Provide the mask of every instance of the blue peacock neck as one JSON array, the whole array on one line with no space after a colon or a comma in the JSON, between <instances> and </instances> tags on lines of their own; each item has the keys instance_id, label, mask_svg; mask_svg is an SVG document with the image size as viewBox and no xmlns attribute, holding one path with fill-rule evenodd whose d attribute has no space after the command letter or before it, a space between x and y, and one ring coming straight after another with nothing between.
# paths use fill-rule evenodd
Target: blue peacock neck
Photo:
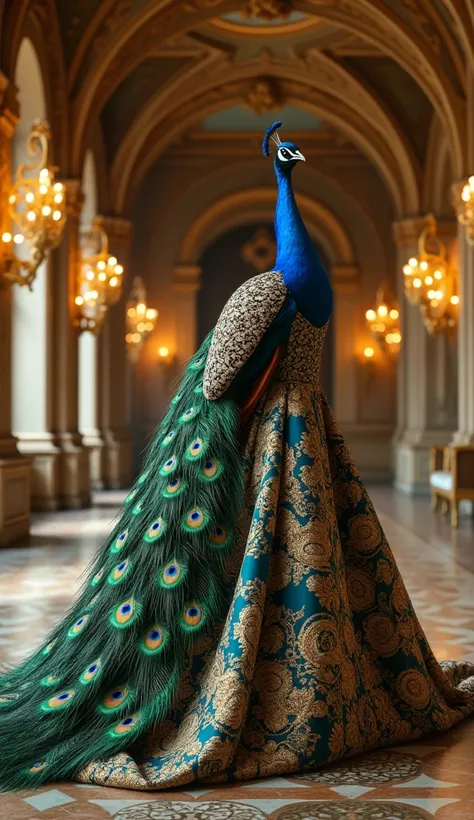
<instances>
[{"instance_id":1,"label":"blue peacock neck","mask_svg":"<svg viewBox=\"0 0 474 820\"><path fill-rule=\"evenodd\" d=\"M284 171L275 164L278 187L278 196L275 214L275 228L277 251L275 270L282 272L283 280L295 301L299 312L315 326L322 326L330 316L332 309L332 292L326 272L320 261L299 211L294 194L290 169Z\"/></svg>"}]
</instances>

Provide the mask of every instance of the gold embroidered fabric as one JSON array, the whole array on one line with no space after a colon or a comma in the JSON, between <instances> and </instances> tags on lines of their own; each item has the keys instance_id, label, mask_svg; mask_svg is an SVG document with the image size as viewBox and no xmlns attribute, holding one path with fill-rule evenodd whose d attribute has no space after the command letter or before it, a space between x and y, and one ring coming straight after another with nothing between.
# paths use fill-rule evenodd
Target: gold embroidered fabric
<instances>
[{"instance_id":1,"label":"gold embroidered fabric","mask_svg":"<svg viewBox=\"0 0 474 820\"><path fill-rule=\"evenodd\" d=\"M243 450L247 480L246 504L242 516L240 545L227 565L224 579L234 593L225 622L196 644L181 684L179 700L167 721L157 726L152 735L114 759L89 765L78 778L84 782L139 789L175 788L196 781L216 783L303 772L361 752L417 739L450 728L474 710L474 666L464 662L438 664L419 624L379 520L317 380L320 353L325 329L314 329L301 317L296 317L285 360L245 431Z\"/></svg>"}]
</instances>

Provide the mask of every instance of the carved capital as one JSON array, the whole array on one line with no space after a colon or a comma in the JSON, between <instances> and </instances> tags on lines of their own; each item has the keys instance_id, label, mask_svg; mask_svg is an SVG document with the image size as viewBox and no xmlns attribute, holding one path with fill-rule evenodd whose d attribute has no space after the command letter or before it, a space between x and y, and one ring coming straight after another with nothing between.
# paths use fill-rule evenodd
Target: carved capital
<instances>
[{"instance_id":1,"label":"carved capital","mask_svg":"<svg viewBox=\"0 0 474 820\"><path fill-rule=\"evenodd\" d=\"M195 293L200 289L201 283L201 267L196 265L184 264L178 264L173 267L173 287L175 291L182 292L186 292L191 294Z\"/></svg>"},{"instance_id":2,"label":"carved capital","mask_svg":"<svg viewBox=\"0 0 474 820\"><path fill-rule=\"evenodd\" d=\"M63 179L62 182L65 188L66 194L66 213L69 218L75 219L79 219L80 213L81 213L84 201L84 196L81 187L81 181L78 179Z\"/></svg>"},{"instance_id":3,"label":"carved capital","mask_svg":"<svg viewBox=\"0 0 474 820\"><path fill-rule=\"evenodd\" d=\"M94 220L94 224L100 225L105 231L107 235L110 244L115 246L130 247L132 236L132 221L118 216L103 216L99 215Z\"/></svg>"}]
</instances>

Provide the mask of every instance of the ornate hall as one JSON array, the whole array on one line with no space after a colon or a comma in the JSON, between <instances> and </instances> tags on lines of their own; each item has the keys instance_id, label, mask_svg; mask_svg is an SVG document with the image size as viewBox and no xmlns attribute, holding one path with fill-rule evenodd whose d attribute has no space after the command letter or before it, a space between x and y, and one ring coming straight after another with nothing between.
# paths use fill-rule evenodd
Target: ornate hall
<instances>
[{"instance_id":1,"label":"ornate hall","mask_svg":"<svg viewBox=\"0 0 474 820\"><path fill-rule=\"evenodd\" d=\"M372 499L426 636L439 660L474 661L474 0L0 0L0 664L15 665L32 652L71 606L87 567L106 538L143 464L144 453L188 362L214 327L227 300L247 279L275 268L275 185L272 163L262 157L261 141L269 123L282 120L282 138L294 141L307 158L294 175L296 203L333 287L334 306L321 361L321 384ZM208 782L154 792L61 781L32 790L0 794L0 816L20 820L62 820L373 820L472 820L474 816L474 725L472 717L449 731L298 774L226 783ZM268 686L277 700L286 698L283 681L269 677Z\"/></svg>"}]
</instances>

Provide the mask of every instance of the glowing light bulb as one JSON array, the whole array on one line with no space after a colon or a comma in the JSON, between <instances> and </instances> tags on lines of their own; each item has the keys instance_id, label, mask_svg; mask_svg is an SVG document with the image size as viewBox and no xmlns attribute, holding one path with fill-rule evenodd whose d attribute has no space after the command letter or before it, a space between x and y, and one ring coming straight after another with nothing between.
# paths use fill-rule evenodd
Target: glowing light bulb
<instances>
[{"instance_id":1,"label":"glowing light bulb","mask_svg":"<svg viewBox=\"0 0 474 820\"><path fill-rule=\"evenodd\" d=\"M12 240L12 234L8 232L4 232L2 235L2 241L5 243L10 243Z\"/></svg>"},{"instance_id":2,"label":"glowing light bulb","mask_svg":"<svg viewBox=\"0 0 474 820\"><path fill-rule=\"evenodd\" d=\"M14 243L19 245L23 243L24 241L24 236L21 234L15 234L13 238Z\"/></svg>"},{"instance_id":3,"label":"glowing light bulb","mask_svg":"<svg viewBox=\"0 0 474 820\"><path fill-rule=\"evenodd\" d=\"M55 194L54 198L54 202L58 204L62 203L63 199L63 198L62 194L58 193L59 194Z\"/></svg>"},{"instance_id":4,"label":"glowing light bulb","mask_svg":"<svg viewBox=\"0 0 474 820\"><path fill-rule=\"evenodd\" d=\"M169 350L168 347L164 346L163 346L158 349L158 355L162 358L167 358L169 354Z\"/></svg>"},{"instance_id":5,"label":"glowing light bulb","mask_svg":"<svg viewBox=\"0 0 474 820\"><path fill-rule=\"evenodd\" d=\"M117 260L116 258L112 256L113 257L109 257L108 262L107 264L112 267L113 267L117 264Z\"/></svg>"},{"instance_id":6,"label":"glowing light bulb","mask_svg":"<svg viewBox=\"0 0 474 820\"><path fill-rule=\"evenodd\" d=\"M468 178L469 185L472 190L474 190L474 175Z\"/></svg>"},{"instance_id":7,"label":"glowing light bulb","mask_svg":"<svg viewBox=\"0 0 474 820\"><path fill-rule=\"evenodd\" d=\"M399 318L399 311L395 309L391 309L389 314L390 318L394 320Z\"/></svg>"},{"instance_id":8,"label":"glowing light bulb","mask_svg":"<svg viewBox=\"0 0 474 820\"><path fill-rule=\"evenodd\" d=\"M45 216L49 216L51 213L51 207L46 205L42 209L42 214Z\"/></svg>"},{"instance_id":9,"label":"glowing light bulb","mask_svg":"<svg viewBox=\"0 0 474 820\"><path fill-rule=\"evenodd\" d=\"M459 301L459 296L455 295L453 295L450 300L450 303L454 305L458 305L460 300Z\"/></svg>"},{"instance_id":10,"label":"glowing light bulb","mask_svg":"<svg viewBox=\"0 0 474 820\"><path fill-rule=\"evenodd\" d=\"M62 183L58 182L59 183L55 183L54 187L54 191L59 192L63 191L63 187Z\"/></svg>"},{"instance_id":11,"label":"glowing light bulb","mask_svg":"<svg viewBox=\"0 0 474 820\"><path fill-rule=\"evenodd\" d=\"M28 192L25 197L26 202L31 203L34 201L34 195L32 192Z\"/></svg>"},{"instance_id":12,"label":"glowing light bulb","mask_svg":"<svg viewBox=\"0 0 474 820\"><path fill-rule=\"evenodd\" d=\"M146 318L153 320L155 320L156 319L158 315L158 311L155 309L147 309L146 312Z\"/></svg>"},{"instance_id":13,"label":"glowing light bulb","mask_svg":"<svg viewBox=\"0 0 474 820\"><path fill-rule=\"evenodd\" d=\"M136 307L137 313L141 315L144 315L146 311L146 305L143 303L138 303Z\"/></svg>"},{"instance_id":14,"label":"glowing light bulb","mask_svg":"<svg viewBox=\"0 0 474 820\"><path fill-rule=\"evenodd\" d=\"M119 275L123 274L123 266L117 264L114 269L116 274Z\"/></svg>"},{"instance_id":15,"label":"glowing light bulb","mask_svg":"<svg viewBox=\"0 0 474 820\"><path fill-rule=\"evenodd\" d=\"M403 267L403 272L405 276L407 276L412 275L412 269L411 265L407 264Z\"/></svg>"},{"instance_id":16,"label":"glowing light bulb","mask_svg":"<svg viewBox=\"0 0 474 820\"><path fill-rule=\"evenodd\" d=\"M438 280L441 280L443 276L442 272L440 270L436 270L434 273L434 278Z\"/></svg>"},{"instance_id":17,"label":"glowing light bulb","mask_svg":"<svg viewBox=\"0 0 474 820\"><path fill-rule=\"evenodd\" d=\"M422 280L418 278L417 278L413 280L413 286L416 288L420 288L422 284Z\"/></svg>"},{"instance_id":18,"label":"glowing light bulb","mask_svg":"<svg viewBox=\"0 0 474 820\"><path fill-rule=\"evenodd\" d=\"M111 287L115 287L118 285L118 281L117 277L112 277L109 283Z\"/></svg>"},{"instance_id":19,"label":"glowing light bulb","mask_svg":"<svg viewBox=\"0 0 474 820\"><path fill-rule=\"evenodd\" d=\"M378 308L378 312L379 316L384 317L388 314L388 309L386 305L380 305Z\"/></svg>"},{"instance_id":20,"label":"glowing light bulb","mask_svg":"<svg viewBox=\"0 0 474 820\"><path fill-rule=\"evenodd\" d=\"M140 334L141 333L145 332L146 328L146 324L143 322L139 322L137 325L137 330Z\"/></svg>"},{"instance_id":21,"label":"glowing light bulb","mask_svg":"<svg viewBox=\"0 0 474 820\"><path fill-rule=\"evenodd\" d=\"M424 279L426 285L432 285L434 280L433 281L433 277L429 276L425 277L425 281Z\"/></svg>"},{"instance_id":22,"label":"glowing light bulb","mask_svg":"<svg viewBox=\"0 0 474 820\"><path fill-rule=\"evenodd\" d=\"M36 213L33 211L28 211L27 214L27 220L31 222L34 222L36 219Z\"/></svg>"},{"instance_id":23,"label":"glowing light bulb","mask_svg":"<svg viewBox=\"0 0 474 820\"><path fill-rule=\"evenodd\" d=\"M93 281L94 279L94 272L92 271L88 271L86 274L86 279L89 281Z\"/></svg>"},{"instance_id":24,"label":"glowing light bulb","mask_svg":"<svg viewBox=\"0 0 474 820\"><path fill-rule=\"evenodd\" d=\"M54 221L58 221L61 219L62 215L61 211L57 210L56 209L53 213L53 219Z\"/></svg>"},{"instance_id":25,"label":"glowing light bulb","mask_svg":"<svg viewBox=\"0 0 474 820\"><path fill-rule=\"evenodd\" d=\"M9 202L10 204L14 204L16 200L16 197L13 193L9 198Z\"/></svg>"},{"instance_id":26,"label":"glowing light bulb","mask_svg":"<svg viewBox=\"0 0 474 820\"><path fill-rule=\"evenodd\" d=\"M79 306L83 305L84 301L83 297L81 296L77 296L75 299L75 304Z\"/></svg>"},{"instance_id":27,"label":"glowing light bulb","mask_svg":"<svg viewBox=\"0 0 474 820\"><path fill-rule=\"evenodd\" d=\"M428 270L428 264L426 261L422 261L420 264L420 269L424 271Z\"/></svg>"},{"instance_id":28,"label":"glowing light bulb","mask_svg":"<svg viewBox=\"0 0 474 820\"><path fill-rule=\"evenodd\" d=\"M101 281L105 281L107 277L106 273L104 272L100 272L98 275L98 279Z\"/></svg>"},{"instance_id":29,"label":"glowing light bulb","mask_svg":"<svg viewBox=\"0 0 474 820\"><path fill-rule=\"evenodd\" d=\"M401 342L401 334L398 332L394 332L392 335L393 343L398 344Z\"/></svg>"},{"instance_id":30,"label":"glowing light bulb","mask_svg":"<svg viewBox=\"0 0 474 820\"><path fill-rule=\"evenodd\" d=\"M371 347L366 347L363 352L364 356L366 359L370 359L374 357L375 353L374 349Z\"/></svg>"},{"instance_id":31,"label":"glowing light bulb","mask_svg":"<svg viewBox=\"0 0 474 820\"><path fill-rule=\"evenodd\" d=\"M49 177L49 173L48 169L44 168L40 170L40 180L44 180L48 178Z\"/></svg>"},{"instance_id":32,"label":"glowing light bulb","mask_svg":"<svg viewBox=\"0 0 474 820\"><path fill-rule=\"evenodd\" d=\"M412 268L416 268L418 264L418 260L414 257L409 260L409 264Z\"/></svg>"},{"instance_id":33,"label":"glowing light bulb","mask_svg":"<svg viewBox=\"0 0 474 820\"><path fill-rule=\"evenodd\" d=\"M39 190L40 194L45 195L48 193L48 187L45 185L40 185L40 186Z\"/></svg>"},{"instance_id":34,"label":"glowing light bulb","mask_svg":"<svg viewBox=\"0 0 474 820\"><path fill-rule=\"evenodd\" d=\"M432 300L436 298L436 292L432 289L428 291L428 295L427 293L429 299Z\"/></svg>"},{"instance_id":35,"label":"glowing light bulb","mask_svg":"<svg viewBox=\"0 0 474 820\"><path fill-rule=\"evenodd\" d=\"M106 267L106 263L102 260L97 263L97 268L100 270L105 270Z\"/></svg>"},{"instance_id":36,"label":"glowing light bulb","mask_svg":"<svg viewBox=\"0 0 474 820\"><path fill-rule=\"evenodd\" d=\"M375 311L371 309L366 312L366 319L369 321L373 321L376 319L376 315Z\"/></svg>"}]
</instances>

